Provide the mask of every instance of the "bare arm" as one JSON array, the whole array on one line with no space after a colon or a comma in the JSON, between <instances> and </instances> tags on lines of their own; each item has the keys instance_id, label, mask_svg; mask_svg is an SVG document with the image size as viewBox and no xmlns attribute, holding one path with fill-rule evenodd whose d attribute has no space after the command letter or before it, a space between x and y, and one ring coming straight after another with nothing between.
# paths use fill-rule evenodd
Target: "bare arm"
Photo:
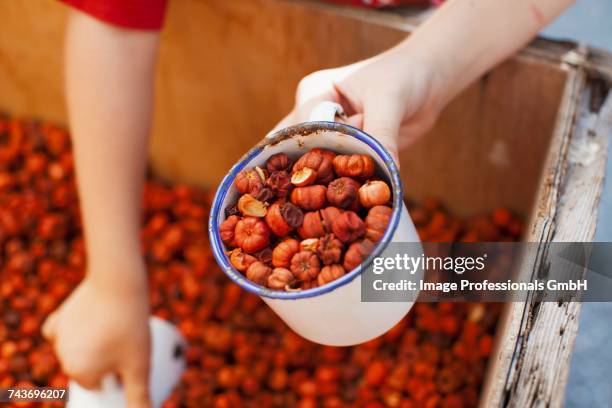
<instances>
[{"instance_id":1,"label":"bare arm","mask_svg":"<svg viewBox=\"0 0 612 408\"><path fill-rule=\"evenodd\" d=\"M91 264L122 263L140 253L139 235L141 195L152 112L154 71L158 42L158 32L130 31L112 27L83 14L73 13L70 19L66 43L66 85L71 127L73 138L80 197L87 241L88 257ZM90 277L101 283L114 285L116 280L132 280L137 284L141 283L143 276L115 276L112 268Z\"/></svg>"},{"instance_id":2,"label":"bare arm","mask_svg":"<svg viewBox=\"0 0 612 408\"><path fill-rule=\"evenodd\" d=\"M104 375L119 374L125 386L128 407L148 407L149 338L148 319L149 314L146 272L140 249L139 237L141 197L152 112L154 71L159 38L158 33L120 29L103 23L83 13L71 11L66 38L66 87L78 182L88 257L87 276L75 291L46 322L43 333L52 341L64 368L71 377L86 387L96 388Z\"/></svg>"},{"instance_id":3,"label":"bare arm","mask_svg":"<svg viewBox=\"0 0 612 408\"><path fill-rule=\"evenodd\" d=\"M440 103L444 104L486 71L513 54L528 43L541 29L552 21L574 2L574 0L451 0L445 4L411 36L400 47L409 55L422 59L438 73L440 90L436 90L442 97Z\"/></svg>"},{"instance_id":4,"label":"bare arm","mask_svg":"<svg viewBox=\"0 0 612 408\"><path fill-rule=\"evenodd\" d=\"M315 72L304 78L297 89L295 106L292 112L279 123L278 127L307 120L312 107L322 100L332 100L343 104L350 116L348 122L376 137L397 157L397 150L405 147L432 127L439 113L449 101L485 72L521 48L545 26L571 4L574 0L450 0L442 6L410 36L393 48L371 58L343 67Z\"/></svg>"}]
</instances>

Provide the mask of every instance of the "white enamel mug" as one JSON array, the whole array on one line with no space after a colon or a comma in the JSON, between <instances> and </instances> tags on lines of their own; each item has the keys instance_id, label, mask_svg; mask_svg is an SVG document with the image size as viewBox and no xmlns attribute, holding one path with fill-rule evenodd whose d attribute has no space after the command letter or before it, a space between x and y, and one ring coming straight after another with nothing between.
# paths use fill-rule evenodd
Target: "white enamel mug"
<instances>
[{"instance_id":1,"label":"white enamel mug","mask_svg":"<svg viewBox=\"0 0 612 408\"><path fill-rule=\"evenodd\" d=\"M149 387L152 408L159 408L170 395L173 389L178 383L185 368L184 352L186 348L186 343L176 328L170 323L156 317L151 317L149 321L151 336L151 345ZM107 375L102 381L101 387L97 390L87 390L74 381L69 381L69 395L68 408L118 408L125 407L125 399L123 389L114 375Z\"/></svg>"},{"instance_id":2,"label":"white enamel mug","mask_svg":"<svg viewBox=\"0 0 612 408\"><path fill-rule=\"evenodd\" d=\"M341 107L335 103L323 102L314 109L309 122L286 128L269 135L237 162L221 183L214 198L209 223L209 236L215 258L226 274L241 287L260 296L290 328L303 337L317 343L335 346L348 346L365 342L385 333L401 320L409 311L414 303L411 299L404 302L361 302L361 274L376 256L383 256L389 242L420 242L417 233L403 201L403 192L397 166L390 154L379 142L361 130L334 121L337 112L341 112ZM274 154L283 152L295 159L315 147L330 149L340 154L368 154L375 160L382 176L392 185L393 210L389 226L372 253L363 264L340 278L320 287L298 291L276 291L258 285L250 281L240 272L233 268L226 254L228 248L222 243L219 232L219 225L225 218L224 209L237 201L238 193L233 183L237 173L246 168L265 165L266 160ZM422 253L418 244L409 246L414 250L414 257ZM420 279L421 270L414 278Z\"/></svg>"}]
</instances>

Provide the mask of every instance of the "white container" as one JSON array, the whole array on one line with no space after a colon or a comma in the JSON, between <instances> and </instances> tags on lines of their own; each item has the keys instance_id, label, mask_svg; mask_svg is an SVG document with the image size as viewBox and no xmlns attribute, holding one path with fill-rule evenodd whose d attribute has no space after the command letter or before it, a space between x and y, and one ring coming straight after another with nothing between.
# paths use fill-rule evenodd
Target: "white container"
<instances>
[{"instance_id":1,"label":"white container","mask_svg":"<svg viewBox=\"0 0 612 408\"><path fill-rule=\"evenodd\" d=\"M325 345L344 346L359 344L383 334L395 325L408 313L414 302L362 302L360 274L373 258L382 255L389 242L420 242L416 231L403 202L403 192L397 166L390 154L377 140L360 130L341 123L333 122L336 112L341 111L340 105L325 102L315 108L311 117L312 121L283 129L268 136L239 160L220 184L213 202L209 224L210 242L217 261L226 274L236 283L245 289L260 296L296 333L311 341ZM258 285L250 281L240 272L233 268L226 254L227 249L222 242L219 233L219 225L225 218L224 209L237 201L238 194L233 182L238 172L246 168L263 165L271 155L282 152L295 159L315 147L327 148L341 154L368 154L374 159L392 188L393 211L389 227L369 258L359 267L327 285L303 291L276 291ZM422 252L419 245L409 245L416 253L408 255L419 256ZM413 278L420 279L421 270Z\"/></svg>"},{"instance_id":2,"label":"white container","mask_svg":"<svg viewBox=\"0 0 612 408\"><path fill-rule=\"evenodd\" d=\"M149 383L150 398L153 408L159 408L170 395L173 389L179 381L185 366L184 353L186 346L184 339L173 325L159 318L151 317L149 323L151 334L151 365ZM69 381L69 395L68 408L120 408L125 407L125 401L123 389L114 375L107 375L103 380L99 390L88 390L82 387L74 381Z\"/></svg>"}]
</instances>

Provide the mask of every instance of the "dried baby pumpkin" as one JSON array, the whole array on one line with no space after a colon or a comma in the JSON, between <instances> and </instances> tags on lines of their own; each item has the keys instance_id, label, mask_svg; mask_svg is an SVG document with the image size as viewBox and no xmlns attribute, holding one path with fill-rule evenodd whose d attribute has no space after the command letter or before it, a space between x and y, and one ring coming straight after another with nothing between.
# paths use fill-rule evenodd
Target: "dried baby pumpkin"
<instances>
[{"instance_id":1,"label":"dried baby pumpkin","mask_svg":"<svg viewBox=\"0 0 612 408\"><path fill-rule=\"evenodd\" d=\"M241 248L234 248L229 254L230 262L238 271L242 272L246 271L251 264L257 261L255 257L245 253Z\"/></svg>"},{"instance_id":2,"label":"dried baby pumpkin","mask_svg":"<svg viewBox=\"0 0 612 408\"><path fill-rule=\"evenodd\" d=\"M240 194L249 194L256 195L259 191L264 185L265 181L258 172L253 169L251 170L242 170L236 175L235 180L235 184L237 189Z\"/></svg>"},{"instance_id":3,"label":"dried baby pumpkin","mask_svg":"<svg viewBox=\"0 0 612 408\"><path fill-rule=\"evenodd\" d=\"M323 267L317 278L317 285L322 286L335 280L346 274L346 272L343 266L337 264L328 265Z\"/></svg>"},{"instance_id":4,"label":"dried baby pumpkin","mask_svg":"<svg viewBox=\"0 0 612 408\"><path fill-rule=\"evenodd\" d=\"M250 194L243 194L239 199L237 203L237 207L241 214L245 216L258 217L264 217L267 212L267 205L263 202L256 199Z\"/></svg>"},{"instance_id":5,"label":"dried baby pumpkin","mask_svg":"<svg viewBox=\"0 0 612 408\"><path fill-rule=\"evenodd\" d=\"M304 239L311 238L317 238L323 236L325 232L320 212L318 211L314 211L308 212L304 215L303 223L297 230L300 237Z\"/></svg>"},{"instance_id":6,"label":"dried baby pumpkin","mask_svg":"<svg viewBox=\"0 0 612 408\"><path fill-rule=\"evenodd\" d=\"M370 156L361 154L354 154L352 155L339 155L334 158L333 163L334 170L337 175L341 177L348 177L357 178L363 180L371 178L374 174L375 170L375 165L374 161Z\"/></svg>"},{"instance_id":7,"label":"dried baby pumpkin","mask_svg":"<svg viewBox=\"0 0 612 408\"><path fill-rule=\"evenodd\" d=\"M287 238L276 245L272 252L272 264L276 267L289 268L293 256L300 251L300 247L299 242L295 239L291 238Z\"/></svg>"},{"instance_id":8,"label":"dried baby pumpkin","mask_svg":"<svg viewBox=\"0 0 612 408\"><path fill-rule=\"evenodd\" d=\"M310 251L316 253L318 249L319 245L319 238L307 238L300 242L300 251Z\"/></svg>"},{"instance_id":9,"label":"dried baby pumpkin","mask_svg":"<svg viewBox=\"0 0 612 408\"><path fill-rule=\"evenodd\" d=\"M277 267L273 269L272 273L268 276L267 284L271 289L280 290L284 290L295 281L295 277L289 269Z\"/></svg>"},{"instance_id":10,"label":"dried baby pumpkin","mask_svg":"<svg viewBox=\"0 0 612 408\"><path fill-rule=\"evenodd\" d=\"M293 187L291 183L290 176L288 172L284 171L275 171L267 178L266 183L273 191L278 197L286 197L289 193Z\"/></svg>"},{"instance_id":11,"label":"dried baby pumpkin","mask_svg":"<svg viewBox=\"0 0 612 408\"><path fill-rule=\"evenodd\" d=\"M350 245L345 254L344 259L343 265L345 270L349 272L359 266L369 255L373 251L374 247L373 242L367 239L365 239L354 243Z\"/></svg>"},{"instance_id":12,"label":"dried baby pumpkin","mask_svg":"<svg viewBox=\"0 0 612 408\"><path fill-rule=\"evenodd\" d=\"M342 255L343 246L342 242L338 239L332 234L328 234L323 237L319 239L317 250L317 253L323 264L328 265L332 264L339 263Z\"/></svg>"},{"instance_id":13,"label":"dried baby pumpkin","mask_svg":"<svg viewBox=\"0 0 612 408\"><path fill-rule=\"evenodd\" d=\"M332 233L332 228L333 220L339 217L344 211L337 208L338 207L330 206L320 210L321 218L323 225L324 230L328 233Z\"/></svg>"},{"instance_id":14,"label":"dried baby pumpkin","mask_svg":"<svg viewBox=\"0 0 612 408\"><path fill-rule=\"evenodd\" d=\"M330 150L322 148L317 147L312 149L311 152L323 155L323 156L328 158L332 163L337 154L334 152Z\"/></svg>"},{"instance_id":15,"label":"dried baby pumpkin","mask_svg":"<svg viewBox=\"0 0 612 408\"><path fill-rule=\"evenodd\" d=\"M234 231L236 225L240 219L237 215L231 215L220 224L219 230L221 239L226 245L231 246L236 246L234 239Z\"/></svg>"},{"instance_id":16,"label":"dried baby pumpkin","mask_svg":"<svg viewBox=\"0 0 612 408\"><path fill-rule=\"evenodd\" d=\"M293 167L293 171L295 172L304 168L307 167L315 171L317 175L317 182L323 184L329 183L334 177L333 166L332 161L328 155L323 154L321 150L317 150L315 151L311 151L300 157Z\"/></svg>"},{"instance_id":17,"label":"dried baby pumpkin","mask_svg":"<svg viewBox=\"0 0 612 408\"><path fill-rule=\"evenodd\" d=\"M278 153L271 156L268 159L266 163L266 167L269 173L273 173L277 171L288 171L292 164L290 159L287 154L283 153Z\"/></svg>"},{"instance_id":18,"label":"dried baby pumpkin","mask_svg":"<svg viewBox=\"0 0 612 408\"><path fill-rule=\"evenodd\" d=\"M237 223L235 230L235 238L237 245L247 253L252 254L257 252L268 246L270 237L270 230L264 221L258 218L252 217L246 217Z\"/></svg>"},{"instance_id":19,"label":"dried baby pumpkin","mask_svg":"<svg viewBox=\"0 0 612 408\"><path fill-rule=\"evenodd\" d=\"M256 261L249 266L246 272L247 278L253 282L262 286L266 286L269 277L273 270L262 262Z\"/></svg>"},{"instance_id":20,"label":"dried baby pumpkin","mask_svg":"<svg viewBox=\"0 0 612 408\"><path fill-rule=\"evenodd\" d=\"M255 197L258 200L262 202L269 203L273 201L276 197L276 194L272 188L268 187L262 187Z\"/></svg>"},{"instance_id":21,"label":"dried baby pumpkin","mask_svg":"<svg viewBox=\"0 0 612 408\"><path fill-rule=\"evenodd\" d=\"M258 261L262 262L265 264L270 264L272 260L272 251L270 247L267 247L262 250L258 252L254 255Z\"/></svg>"},{"instance_id":22,"label":"dried baby pumpkin","mask_svg":"<svg viewBox=\"0 0 612 408\"><path fill-rule=\"evenodd\" d=\"M326 187L321 185L312 185L314 186L298 187L293 190L291 194L291 202L304 210L317 210L323 208L326 202Z\"/></svg>"},{"instance_id":23,"label":"dried baby pumpkin","mask_svg":"<svg viewBox=\"0 0 612 408\"><path fill-rule=\"evenodd\" d=\"M387 204L391 198L391 192L388 185L384 181L378 180L369 181L359 188L358 194L360 202L364 207L369 208L379 205Z\"/></svg>"},{"instance_id":24,"label":"dried baby pumpkin","mask_svg":"<svg viewBox=\"0 0 612 408\"><path fill-rule=\"evenodd\" d=\"M302 187L307 186L312 184L316 181L317 177L316 171L308 167L305 167L301 169L294 172L291 177L291 183L297 187Z\"/></svg>"},{"instance_id":25,"label":"dried baby pumpkin","mask_svg":"<svg viewBox=\"0 0 612 408\"><path fill-rule=\"evenodd\" d=\"M365 224L361 218L355 213L351 211L346 211L333 220L332 225L332 230L335 236L342 241L347 243L352 242L361 237L365 234Z\"/></svg>"},{"instance_id":26,"label":"dried baby pumpkin","mask_svg":"<svg viewBox=\"0 0 612 408\"><path fill-rule=\"evenodd\" d=\"M285 220L281 213L281 206L278 202L274 202L268 209L265 219L266 222L271 231L276 235L280 237L283 237L289 234L293 229Z\"/></svg>"},{"instance_id":27,"label":"dried baby pumpkin","mask_svg":"<svg viewBox=\"0 0 612 408\"><path fill-rule=\"evenodd\" d=\"M348 177L341 177L329 183L326 194L327 200L332 206L336 206L342 208L347 208L357 200L358 191L361 185L356 181Z\"/></svg>"},{"instance_id":28,"label":"dried baby pumpkin","mask_svg":"<svg viewBox=\"0 0 612 408\"><path fill-rule=\"evenodd\" d=\"M368 213L365 220L366 230L365 237L376 243L381 239L385 232L390 220L393 211L390 207L379 205L371 208Z\"/></svg>"},{"instance_id":29,"label":"dried baby pumpkin","mask_svg":"<svg viewBox=\"0 0 612 408\"><path fill-rule=\"evenodd\" d=\"M291 271L300 281L309 281L315 279L319 273L320 269L320 263L316 254L309 251L301 251L294 255L291 260Z\"/></svg>"},{"instance_id":30,"label":"dried baby pumpkin","mask_svg":"<svg viewBox=\"0 0 612 408\"><path fill-rule=\"evenodd\" d=\"M281 214L288 225L294 228L301 226L303 222L304 214L302 210L291 202L286 202L280 206L280 210Z\"/></svg>"}]
</instances>

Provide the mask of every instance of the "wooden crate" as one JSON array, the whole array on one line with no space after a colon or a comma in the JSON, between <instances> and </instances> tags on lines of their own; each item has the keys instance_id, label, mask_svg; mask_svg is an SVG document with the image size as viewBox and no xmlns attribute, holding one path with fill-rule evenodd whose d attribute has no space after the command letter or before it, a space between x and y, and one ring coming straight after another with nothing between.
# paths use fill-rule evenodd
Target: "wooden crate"
<instances>
[{"instance_id":1,"label":"wooden crate","mask_svg":"<svg viewBox=\"0 0 612 408\"><path fill-rule=\"evenodd\" d=\"M401 156L402 175L408 196L417 200L428 195L439 196L452 212L468 216L506 205L531 220L524 240L540 242L543 248L553 241L587 241L593 238L603 180L609 131L612 119L612 98L606 98L612 76L612 58L606 54L561 43L537 40L515 57L497 67L463 93L446 109L429 135ZM157 81L156 111L151 160L154 171L170 180L214 186L239 156L254 144L291 108L295 86L303 75L318 69L349 63L381 51L402 39L421 20L417 17L352 9L304 1L262 0L173 0L163 38ZM497 344L481 399L481 406L561 405L581 306L578 302L562 303L508 303L498 330ZM49 0L1 1L0 54L0 108L15 114L63 122L67 121L62 89L62 43L65 9L57 2ZM538 258L524 270L533 274L548 261ZM584 156L585 146L598 146L596 153Z\"/></svg>"}]
</instances>

